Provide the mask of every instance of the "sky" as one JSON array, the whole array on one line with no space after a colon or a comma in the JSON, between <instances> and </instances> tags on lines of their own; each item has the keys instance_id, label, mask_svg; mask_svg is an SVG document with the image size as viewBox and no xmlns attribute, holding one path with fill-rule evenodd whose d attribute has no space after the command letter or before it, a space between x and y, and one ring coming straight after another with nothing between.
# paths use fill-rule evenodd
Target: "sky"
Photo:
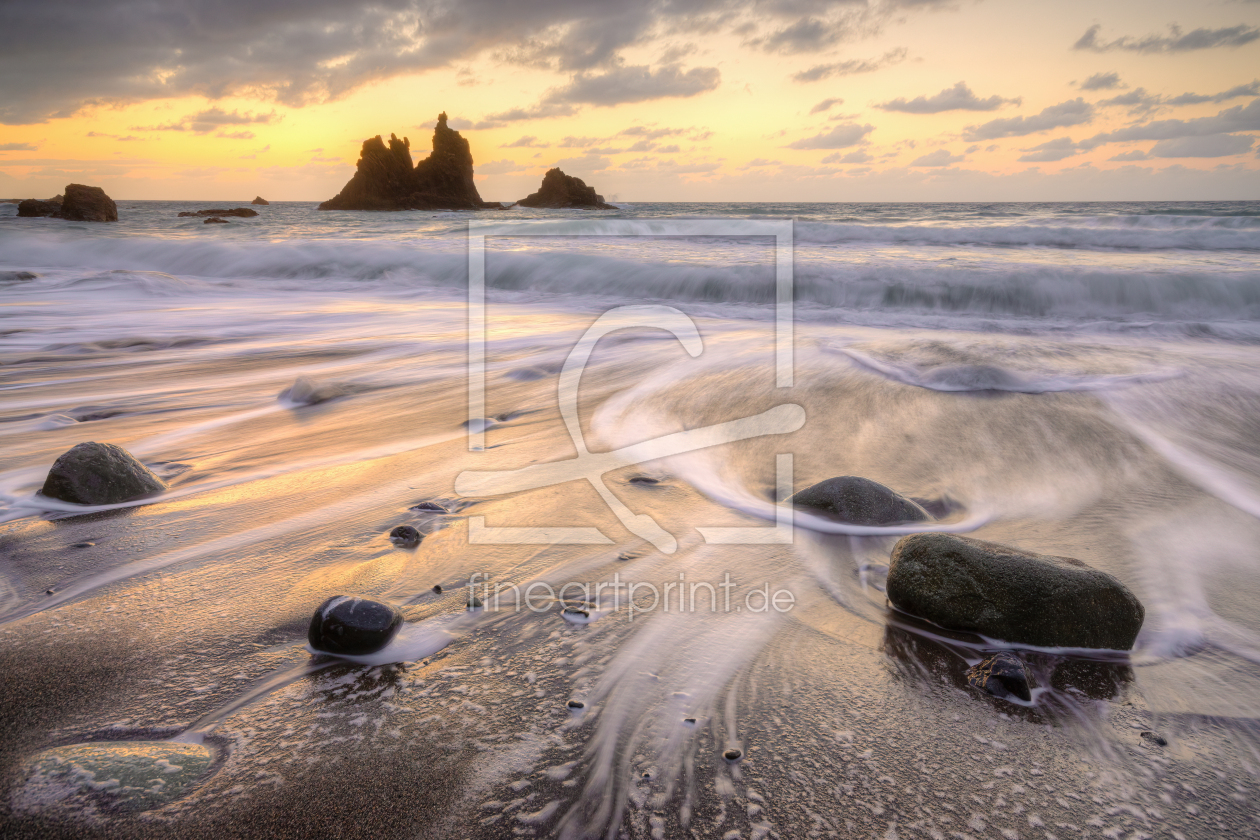
<instances>
[{"instance_id":1,"label":"sky","mask_svg":"<svg viewBox=\"0 0 1260 840\"><path fill-rule=\"evenodd\" d=\"M315 201L333 197L352 175L362 140L378 134L408 136L416 159L426 154L439 111L471 142L478 189L485 200L514 201L536 190L544 171L557 165L616 201L991 201L1260 199L1260 0L1057 0L522 0L3 0L0 4L0 197L50 197L72 182L95 184L120 199Z\"/></svg>"}]
</instances>

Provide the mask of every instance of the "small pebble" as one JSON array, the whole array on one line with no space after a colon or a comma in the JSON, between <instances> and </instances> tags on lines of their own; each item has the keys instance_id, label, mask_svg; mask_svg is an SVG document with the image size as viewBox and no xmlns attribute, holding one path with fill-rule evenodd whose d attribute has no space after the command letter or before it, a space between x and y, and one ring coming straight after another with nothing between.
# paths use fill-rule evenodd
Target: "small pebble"
<instances>
[{"instance_id":1,"label":"small pebble","mask_svg":"<svg viewBox=\"0 0 1260 840\"><path fill-rule=\"evenodd\" d=\"M690 725L694 725L696 722L696 718L692 717L684 718L684 723Z\"/></svg>"},{"instance_id":2,"label":"small pebble","mask_svg":"<svg viewBox=\"0 0 1260 840\"><path fill-rule=\"evenodd\" d=\"M584 703L580 701L571 699L567 703L567 707L571 709L580 709L584 708Z\"/></svg>"},{"instance_id":3,"label":"small pebble","mask_svg":"<svg viewBox=\"0 0 1260 840\"><path fill-rule=\"evenodd\" d=\"M1140 737L1158 746L1167 746L1167 740L1156 732L1150 731L1141 731Z\"/></svg>"},{"instance_id":4,"label":"small pebble","mask_svg":"<svg viewBox=\"0 0 1260 840\"><path fill-rule=\"evenodd\" d=\"M409 547L417 545L421 542L422 536L416 528L410 525L401 525L394 528L389 535L389 539L397 545L402 546Z\"/></svg>"},{"instance_id":5,"label":"small pebble","mask_svg":"<svg viewBox=\"0 0 1260 840\"><path fill-rule=\"evenodd\" d=\"M432 591L437 594L441 594L443 590L441 584L436 584L432 587Z\"/></svg>"},{"instance_id":6,"label":"small pebble","mask_svg":"<svg viewBox=\"0 0 1260 840\"><path fill-rule=\"evenodd\" d=\"M478 597L474 596L467 602L466 607L468 610L479 609L483 607L482 601Z\"/></svg>"},{"instance_id":7,"label":"small pebble","mask_svg":"<svg viewBox=\"0 0 1260 840\"><path fill-rule=\"evenodd\" d=\"M46 594L50 595L54 594L54 588L50 588L46 590Z\"/></svg>"},{"instance_id":8,"label":"small pebble","mask_svg":"<svg viewBox=\"0 0 1260 840\"><path fill-rule=\"evenodd\" d=\"M723 752L723 758L732 762L739 760L742 756L742 751L738 749L732 748Z\"/></svg>"},{"instance_id":9,"label":"small pebble","mask_svg":"<svg viewBox=\"0 0 1260 840\"><path fill-rule=\"evenodd\" d=\"M428 501L421 502L411 507L410 510L417 511L423 511L441 513L447 513L446 508L434 502Z\"/></svg>"},{"instance_id":10,"label":"small pebble","mask_svg":"<svg viewBox=\"0 0 1260 840\"><path fill-rule=\"evenodd\" d=\"M562 610L563 615L584 618L589 618L589 612L580 608L572 607L567 607Z\"/></svg>"},{"instance_id":11,"label":"small pebble","mask_svg":"<svg viewBox=\"0 0 1260 840\"><path fill-rule=\"evenodd\" d=\"M95 545L95 543L90 541L85 541L83 542L76 543L71 546L73 548L84 548L91 547Z\"/></svg>"},{"instance_id":12,"label":"small pebble","mask_svg":"<svg viewBox=\"0 0 1260 840\"><path fill-rule=\"evenodd\" d=\"M629 478L629 483L637 485L656 485L661 483L659 479L644 475L640 475Z\"/></svg>"}]
</instances>

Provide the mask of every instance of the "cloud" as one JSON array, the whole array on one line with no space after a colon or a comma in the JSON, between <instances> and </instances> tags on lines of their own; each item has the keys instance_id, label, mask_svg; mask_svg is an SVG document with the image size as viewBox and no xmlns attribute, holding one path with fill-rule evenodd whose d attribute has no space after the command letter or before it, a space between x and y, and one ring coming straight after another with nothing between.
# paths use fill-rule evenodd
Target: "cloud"
<instances>
[{"instance_id":1,"label":"cloud","mask_svg":"<svg viewBox=\"0 0 1260 840\"><path fill-rule=\"evenodd\" d=\"M174 122L152 126L130 126L132 131L191 131L198 134L205 134L227 125L270 124L279 122L280 118L274 110L268 113L261 113L232 111L228 112L215 106L197 113L188 115Z\"/></svg>"},{"instance_id":2,"label":"cloud","mask_svg":"<svg viewBox=\"0 0 1260 840\"><path fill-rule=\"evenodd\" d=\"M828 78L874 72L888 66L897 64L907 59L908 51L904 48L898 48L889 51L878 59L864 60L849 60L835 63L815 65L792 76L793 80L799 82L813 82Z\"/></svg>"},{"instance_id":3,"label":"cloud","mask_svg":"<svg viewBox=\"0 0 1260 840\"><path fill-rule=\"evenodd\" d=\"M1079 97L1043 109L1039 114L1028 117L1021 116L997 119L980 125L967 126L964 132L964 139L969 141L998 139L1005 137L1022 136L1051 129L1089 123L1094 117L1094 107Z\"/></svg>"},{"instance_id":4,"label":"cloud","mask_svg":"<svg viewBox=\"0 0 1260 840\"><path fill-rule=\"evenodd\" d=\"M680 135L685 133L691 129L683 128L661 128L650 126L635 125L622 130L619 134L629 136L642 137L650 140L657 139L668 136Z\"/></svg>"},{"instance_id":5,"label":"cloud","mask_svg":"<svg viewBox=\"0 0 1260 840\"><path fill-rule=\"evenodd\" d=\"M1218 103L1237 98L1260 96L1260 80L1255 80L1250 83L1239 85L1225 91L1213 94L1184 93L1175 97L1168 97L1152 94L1141 88L1097 102L1098 106L1127 106L1131 115L1144 115L1167 106L1181 106L1208 103Z\"/></svg>"},{"instance_id":6,"label":"cloud","mask_svg":"<svg viewBox=\"0 0 1260 840\"><path fill-rule=\"evenodd\" d=\"M1021 104L1022 98L1006 99L995 95L981 100L964 82L959 81L953 87L945 89L930 97L920 96L908 101L904 98L898 98L875 106L883 110L915 114L932 114L955 110L988 111L996 110L1005 104Z\"/></svg>"},{"instance_id":7,"label":"cloud","mask_svg":"<svg viewBox=\"0 0 1260 840\"><path fill-rule=\"evenodd\" d=\"M254 139L256 135L252 132L248 131L226 132L221 131L214 136L222 138L244 140Z\"/></svg>"},{"instance_id":8,"label":"cloud","mask_svg":"<svg viewBox=\"0 0 1260 840\"><path fill-rule=\"evenodd\" d=\"M921 156L910 163L909 166L914 167L941 167L966 160L964 155L953 155L946 149L942 148Z\"/></svg>"},{"instance_id":9,"label":"cloud","mask_svg":"<svg viewBox=\"0 0 1260 840\"><path fill-rule=\"evenodd\" d=\"M858 144L876 127L872 125L844 124L835 127L828 131L787 144L786 148L807 150L847 148Z\"/></svg>"},{"instance_id":10,"label":"cloud","mask_svg":"<svg viewBox=\"0 0 1260 840\"><path fill-rule=\"evenodd\" d=\"M1243 131L1260 131L1260 99L1255 99L1247 105L1226 109L1213 116L1187 120L1173 119L1159 120L1095 135L1079 144L1082 148L1091 149L1105 143L1126 141L1159 140L1227 134Z\"/></svg>"},{"instance_id":11,"label":"cloud","mask_svg":"<svg viewBox=\"0 0 1260 840\"><path fill-rule=\"evenodd\" d=\"M864 150L857 150L855 151L843 154L837 152L822 158L821 163L825 164L848 163L867 163L875 158Z\"/></svg>"},{"instance_id":12,"label":"cloud","mask_svg":"<svg viewBox=\"0 0 1260 840\"><path fill-rule=\"evenodd\" d=\"M1163 102L1163 98L1157 95L1150 94L1145 88L1140 87L1126 93L1096 102L1100 106L1128 106L1130 115L1137 115L1149 113L1159 107Z\"/></svg>"},{"instance_id":13,"label":"cloud","mask_svg":"<svg viewBox=\"0 0 1260 840\"><path fill-rule=\"evenodd\" d=\"M1203 95L1191 93L1185 93L1166 100L1166 104L1176 106L1183 105L1200 104L1208 102L1218 103L1241 97L1260 96L1260 80L1254 80L1249 83L1236 86L1220 93L1209 95Z\"/></svg>"},{"instance_id":14,"label":"cloud","mask_svg":"<svg viewBox=\"0 0 1260 840\"><path fill-rule=\"evenodd\" d=\"M550 92L545 98L546 102L572 104L576 103L607 106L673 97L690 97L716 89L720 83L721 75L717 67L696 67L685 71L678 65L663 66L654 71L647 65L620 66L600 74L577 74L568 86Z\"/></svg>"},{"instance_id":15,"label":"cloud","mask_svg":"<svg viewBox=\"0 0 1260 840\"><path fill-rule=\"evenodd\" d=\"M1098 38L1102 25L1095 24L1073 45L1073 49L1100 52L1124 50L1146 53L1158 53L1181 52L1203 49L1241 46L1260 38L1260 28L1241 25L1218 29L1198 29L1185 33L1175 24L1169 26L1169 36L1149 35L1138 40L1126 35L1105 43Z\"/></svg>"},{"instance_id":16,"label":"cloud","mask_svg":"<svg viewBox=\"0 0 1260 840\"><path fill-rule=\"evenodd\" d=\"M1070 137L1064 136L1023 150L1026 154L1019 157L1018 161L1029 162L1055 162L1073 156L1079 153L1077 145Z\"/></svg>"},{"instance_id":17,"label":"cloud","mask_svg":"<svg viewBox=\"0 0 1260 840\"><path fill-rule=\"evenodd\" d=\"M36 151L38 146L28 143L21 143L14 142L8 143L0 144L0 151Z\"/></svg>"},{"instance_id":18,"label":"cloud","mask_svg":"<svg viewBox=\"0 0 1260 840\"><path fill-rule=\"evenodd\" d=\"M681 150L680 146L676 144L671 144L666 146L661 147L656 150L658 154L668 154L679 153Z\"/></svg>"},{"instance_id":19,"label":"cloud","mask_svg":"<svg viewBox=\"0 0 1260 840\"><path fill-rule=\"evenodd\" d=\"M502 159L476 165L476 170L477 174L485 175L492 174L503 174L522 171L533 167L516 163L508 159Z\"/></svg>"},{"instance_id":20,"label":"cloud","mask_svg":"<svg viewBox=\"0 0 1260 840\"><path fill-rule=\"evenodd\" d=\"M1131 151L1118 154L1108 159L1110 161L1138 161L1147 160L1148 156L1146 152L1139 150L1133 150Z\"/></svg>"},{"instance_id":21,"label":"cloud","mask_svg":"<svg viewBox=\"0 0 1260 840\"><path fill-rule=\"evenodd\" d=\"M1098 90L1110 90L1124 87L1117 72L1099 72L1090 76L1083 82L1078 85L1079 89L1087 91Z\"/></svg>"},{"instance_id":22,"label":"cloud","mask_svg":"<svg viewBox=\"0 0 1260 840\"><path fill-rule=\"evenodd\" d=\"M547 148L550 144L540 142L536 136L532 135L525 135L512 142L504 145L503 148Z\"/></svg>"},{"instance_id":23,"label":"cloud","mask_svg":"<svg viewBox=\"0 0 1260 840\"><path fill-rule=\"evenodd\" d=\"M806 52L816 52L831 46L841 40L845 33L846 25L839 23L831 23L807 16L766 37L748 42L769 52L788 54Z\"/></svg>"},{"instance_id":24,"label":"cloud","mask_svg":"<svg viewBox=\"0 0 1260 840\"><path fill-rule=\"evenodd\" d=\"M596 154L587 154L580 157L560 159L555 165L570 174L600 171L610 168L612 163L609 158Z\"/></svg>"},{"instance_id":25,"label":"cloud","mask_svg":"<svg viewBox=\"0 0 1260 840\"><path fill-rule=\"evenodd\" d=\"M1252 148L1254 141L1252 137L1234 134L1219 134L1213 135L1172 138L1159 141L1147 152L1150 158L1210 158L1230 156L1245 153Z\"/></svg>"},{"instance_id":26,"label":"cloud","mask_svg":"<svg viewBox=\"0 0 1260 840\"><path fill-rule=\"evenodd\" d=\"M840 98L829 98L823 100L812 107L809 113L812 115L818 113L826 111L838 104L843 104L844 100Z\"/></svg>"}]
</instances>

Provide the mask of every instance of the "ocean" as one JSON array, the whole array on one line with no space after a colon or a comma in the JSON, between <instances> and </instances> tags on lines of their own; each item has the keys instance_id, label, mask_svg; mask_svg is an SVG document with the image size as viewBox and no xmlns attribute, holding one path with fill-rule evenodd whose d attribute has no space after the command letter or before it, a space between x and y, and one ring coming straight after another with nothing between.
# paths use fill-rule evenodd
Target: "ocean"
<instances>
[{"instance_id":1,"label":"ocean","mask_svg":"<svg viewBox=\"0 0 1260 840\"><path fill-rule=\"evenodd\" d=\"M5 837L736 837L1249 837L1260 827L1260 201L982 204L621 204L613 211L317 212L314 203L278 202L222 226L176 214L237 203L122 201L113 225L17 218L14 205L0 205L0 812ZM943 531L1082 561L1121 580L1145 605L1145 623L1131 654L1026 649L1033 700L997 700L966 685L965 670L1005 643L917 624L888 607L883 588L893 544L913 531ZM214 761L178 795L157 778L144 807L123 807L99 769L52 772L32 755L95 741L204 744ZM37 494L55 458L84 440L123 445L170 484L159 497L84 510ZM866 476L922 503L936 521L886 527L853 525L786 509L790 492L842 475ZM385 651L346 662L306 648L312 611L341 593L385 600L403 609L405 629ZM390 542L399 524L424 535L415 548Z\"/></svg>"}]
</instances>

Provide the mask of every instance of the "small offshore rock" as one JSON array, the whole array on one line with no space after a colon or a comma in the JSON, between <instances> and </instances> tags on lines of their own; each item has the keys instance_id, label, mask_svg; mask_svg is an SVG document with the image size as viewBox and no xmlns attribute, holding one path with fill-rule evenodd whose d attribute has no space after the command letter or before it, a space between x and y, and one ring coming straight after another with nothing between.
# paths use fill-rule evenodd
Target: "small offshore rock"
<instances>
[{"instance_id":1,"label":"small offshore rock","mask_svg":"<svg viewBox=\"0 0 1260 840\"><path fill-rule=\"evenodd\" d=\"M987 637L1033 646L1131 650L1144 620L1144 606L1118 579L1072 558L1042 555L998 544L944 533L921 533L902 538L892 550L886 586L887 597L896 608L945 628L977 633Z\"/></svg>"},{"instance_id":2,"label":"small offshore rock","mask_svg":"<svg viewBox=\"0 0 1260 840\"><path fill-rule=\"evenodd\" d=\"M178 213L178 217L222 217L229 216L245 218L259 216L258 212L248 208L216 208L194 211L185 211Z\"/></svg>"},{"instance_id":3,"label":"small offshore rock","mask_svg":"<svg viewBox=\"0 0 1260 840\"><path fill-rule=\"evenodd\" d=\"M271 203L260 196L256 196L250 203L253 205L266 206Z\"/></svg>"},{"instance_id":4,"label":"small offshore rock","mask_svg":"<svg viewBox=\"0 0 1260 840\"><path fill-rule=\"evenodd\" d=\"M1153 731L1141 731L1140 737L1151 744L1162 747L1167 746L1168 742L1164 737Z\"/></svg>"},{"instance_id":5,"label":"small offshore rock","mask_svg":"<svg viewBox=\"0 0 1260 840\"><path fill-rule=\"evenodd\" d=\"M325 601L314 613L308 632L308 642L313 649L328 653L346 655L363 655L377 652L390 643L403 624L403 614L392 605L353 596L335 596Z\"/></svg>"},{"instance_id":6,"label":"small offshore rock","mask_svg":"<svg viewBox=\"0 0 1260 840\"><path fill-rule=\"evenodd\" d=\"M444 591L440 584L436 584L432 587L432 591L436 594L440 594Z\"/></svg>"},{"instance_id":7,"label":"small offshore rock","mask_svg":"<svg viewBox=\"0 0 1260 840\"><path fill-rule=\"evenodd\" d=\"M100 187L70 184L66 186L59 216L69 221L114 222L118 221L117 205Z\"/></svg>"},{"instance_id":8,"label":"small offshore rock","mask_svg":"<svg viewBox=\"0 0 1260 840\"><path fill-rule=\"evenodd\" d=\"M723 752L723 758L732 762L739 760L742 756L742 751L738 749L732 748Z\"/></svg>"},{"instance_id":9,"label":"small offshore rock","mask_svg":"<svg viewBox=\"0 0 1260 840\"><path fill-rule=\"evenodd\" d=\"M1025 701L1031 701L1030 680L1021 659L1009 652L1000 652L985 659L967 671L967 682L971 686L1003 699L1013 696Z\"/></svg>"},{"instance_id":10,"label":"small offshore rock","mask_svg":"<svg viewBox=\"0 0 1260 840\"><path fill-rule=\"evenodd\" d=\"M555 209L618 209L604 202L603 196L596 193L594 187L586 185L582 179L567 175L557 167L546 171L538 191L517 202L521 206L534 208Z\"/></svg>"},{"instance_id":11,"label":"small offshore rock","mask_svg":"<svg viewBox=\"0 0 1260 840\"><path fill-rule=\"evenodd\" d=\"M230 224L227 220L216 216L217 217L213 217L207 218L203 221L203 224Z\"/></svg>"},{"instance_id":12,"label":"small offshore rock","mask_svg":"<svg viewBox=\"0 0 1260 840\"><path fill-rule=\"evenodd\" d=\"M20 217L36 218L41 217L56 217L60 212L62 204L49 200L27 199L19 202L17 214Z\"/></svg>"},{"instance_id":13,"label":"small offshore rock","mask_svg":"<svg viewBox=\"0 0 1260 840\"><path fill-rule=\"evenodd\" d=\"M422 541L423 537L417 529L410 525L401 525L394 528L389 535L390 540L396 545L408 547L413 547L417 545Z\"/></svg>"},{"instance_id":14,"label":"small offshore rock","mask_svg":"<svg viewBox=\"0 0 1260 840\"><path fill-rule=\"evenodd\" d=\"M860 476L842 476L823 481L796 493L788 501L791 505L821 510L844 522L867 526L883 526L931 520L931 516L918 504L883 485Z\"/></svg>"},{"instance_id":15,"label":"small offshore rock","mask_svg":"<svg viewBox=\"0 0 1260 840\"><path fill-rule=\"evenodd\" d=\"M88 505L119 504L159 493L167 488L167 484L123 448L107 443L85 442L76 445L58 458L51 468L40 492L46 497L75 504Z\"/></svg>"},{"instance_id":16,"label":"small offshore rock","mask_svg":"<svg viewBox=\"0 0 1260 840\"><path fill-rule=\"evenodd\" d=\"M585 705L583 702L576 700L572 699L567 702L567 707L571 709L583 709Z\"/></svg>"},{"instance_id":17,"label":"small offshore rock","mask_svg":"<svg viewBox=\"0 0 1260 840\"><path fill-rule=\"evenodd\" d=\"M23 767L23 778L11 794L10 805L18 814L46 816L59 813L71 818L118 812L138 812L162 806L180 797L203 777L213 764L213 754L204 745L161 741L117 741L84 743L51 748L35 754Z\"/></svg>"}]
</instances>

